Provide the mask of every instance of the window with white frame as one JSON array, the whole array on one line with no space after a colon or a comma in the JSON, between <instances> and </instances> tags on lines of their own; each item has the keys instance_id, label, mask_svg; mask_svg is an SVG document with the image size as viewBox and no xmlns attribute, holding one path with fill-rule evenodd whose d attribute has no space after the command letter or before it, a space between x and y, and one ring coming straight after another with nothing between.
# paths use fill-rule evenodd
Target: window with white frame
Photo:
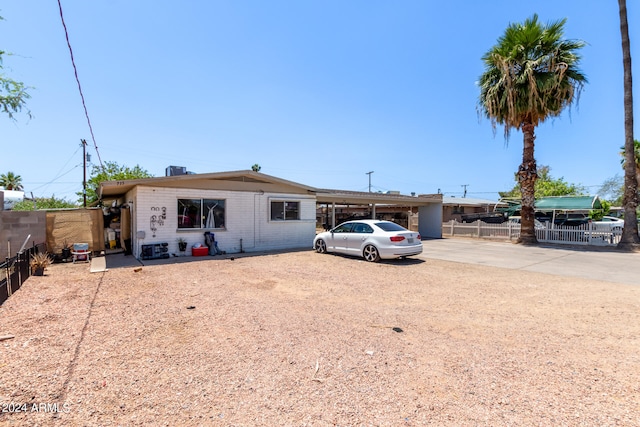
<instances>
[{"instance_id":1,"label":"window with white frame","mask_svg":"<svg viewBox=\"0 0 640 427\"><path fill-rule=\"evenodd\" d=\"M300 201L278 200L271 200L270 205L270 219L273 221L283 221L300 220Z\"/></svg>"},{"instance_id":2,"label":"window with white frame","mask_svg":"<svg viewBox=\"0 0 640 427\"><path fill-rule=\"evenodd\" d=\"M199 228L216 229L225 228L225 200L219 199L178 199L178 229L191 228Z\"/></svg>"}]
</instances>

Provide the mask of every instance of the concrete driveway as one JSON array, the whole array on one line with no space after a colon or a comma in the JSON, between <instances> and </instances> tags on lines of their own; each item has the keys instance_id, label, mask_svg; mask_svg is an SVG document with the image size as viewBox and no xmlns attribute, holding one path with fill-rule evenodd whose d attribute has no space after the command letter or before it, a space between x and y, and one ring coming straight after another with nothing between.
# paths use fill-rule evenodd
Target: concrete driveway
<instances>
[{"instance_id":1,"label":"concrete driveway","mask_svg":"<svg viewBox=\"0 0 640 427\"><path fill-rule=\"evenodd\" d=\"M423 241L424 251L419 257L426 259L436 259L464 263L485 265L504 268L599 280L632 285L640 285L640 253L621 252L614 249L550 246L552 245L526 246L513 243L463 238L444 238Z\"/></svg>"}]
</instances>

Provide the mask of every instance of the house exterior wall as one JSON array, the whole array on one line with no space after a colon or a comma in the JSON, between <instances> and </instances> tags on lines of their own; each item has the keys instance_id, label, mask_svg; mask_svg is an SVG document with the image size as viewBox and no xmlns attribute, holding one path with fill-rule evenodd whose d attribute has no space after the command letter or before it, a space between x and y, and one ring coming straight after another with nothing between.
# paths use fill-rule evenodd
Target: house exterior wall
<instances>
[{"instance_id":1,"label":"house exterior wall","mask_svg":"<svg viewBox=\"0 0 640 427\"><path fill-rule=\"evenodd\" d=\"M205 245L204 232L209 231L214 233L219 249L228 253L249 252L281 249L310 248L315 234L315 197L303 194L194 189L168 188L139 186L127 193L126 200L131 206L132 230L132 249L134 256L139 257L142 244L168 243L168 252L179 254L177 238L182 238L188 242L187 254L190 254L190 248L197 243ZM225 229L220 229L178 229L178 199L225 199ZM271 200L284 201L299 201L300 220L282 221L270 221L270 204Z\"/></svg>"}]
</instances>

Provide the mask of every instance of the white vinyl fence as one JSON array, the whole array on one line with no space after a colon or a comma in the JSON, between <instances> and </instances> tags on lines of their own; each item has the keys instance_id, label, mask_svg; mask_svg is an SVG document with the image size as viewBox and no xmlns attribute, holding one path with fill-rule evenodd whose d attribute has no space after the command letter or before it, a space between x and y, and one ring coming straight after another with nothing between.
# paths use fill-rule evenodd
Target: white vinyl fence
<instances>
[{"instance_id":1,"label":"white vinyl fence","mask_svg":"<svg viewBox=\"0 0 640 427\"><path fill-rule=\"evenodd\" d=\"M548 222L536 228L536 236L539 242L578 245L613 246L617 244L621 237L621 230L598 229L591 223L575 227L554 225ZM514 240L520 236L520 224L511 222L505 222L501 224L491 224L478 221L471 223L462 223L452 220L442 225L442 236L458 236L505 239Z\"/></svg>"}]
</instances>

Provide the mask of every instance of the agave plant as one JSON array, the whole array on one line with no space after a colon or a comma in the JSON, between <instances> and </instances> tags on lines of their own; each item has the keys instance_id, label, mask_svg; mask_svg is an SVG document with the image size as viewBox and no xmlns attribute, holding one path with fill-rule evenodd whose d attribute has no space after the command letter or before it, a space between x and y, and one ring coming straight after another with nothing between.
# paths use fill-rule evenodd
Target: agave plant
<instances>
[{"instance_id":1,"label":"agave plant","mask_svg":"<svg viewBox=\"0 0 640 427\"><path fill-rule=\"evenodd\" d=\"M34 275L42 275L44 271L50 264L51 266L52 260L48 253L44 252L45 253L38 253L31 255L30 266Z\"/></svg>"}]
</instances>

